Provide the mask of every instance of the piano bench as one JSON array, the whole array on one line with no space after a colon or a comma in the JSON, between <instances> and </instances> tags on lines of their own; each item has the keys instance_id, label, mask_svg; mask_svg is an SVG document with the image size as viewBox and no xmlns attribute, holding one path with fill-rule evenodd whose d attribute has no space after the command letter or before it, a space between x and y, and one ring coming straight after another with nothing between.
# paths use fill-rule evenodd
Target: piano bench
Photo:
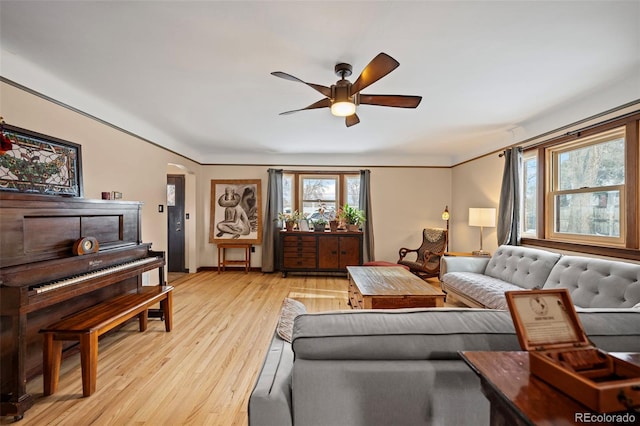
<instances>
[{"instance_id":1,"label":"piano bench","mask_svg":"<svg viewBox=\"0 0 640 426\"><path fill-rule=\"evenodd\" d=\"M65 318L39 331L44 334L43 357L43 371L44 395L51 395L57 390L61 360L62 348L62 341L79 341L81 358L83 396L88 397L95 391L96 386L98 351L98 337L128 320L137 316L139 320L139 328L141 332L147 330L148 310L155 304L160 303L167 333L172 329L172 286L146 286L139 289L137 293L128 293L100 303Z\"/></svg>"}]
</instances>

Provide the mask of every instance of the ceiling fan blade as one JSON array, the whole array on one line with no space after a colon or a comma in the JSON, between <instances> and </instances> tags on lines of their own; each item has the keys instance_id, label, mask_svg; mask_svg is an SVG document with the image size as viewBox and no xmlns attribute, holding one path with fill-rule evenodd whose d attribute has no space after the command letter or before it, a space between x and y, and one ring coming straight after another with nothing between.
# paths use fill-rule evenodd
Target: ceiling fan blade
<instances>
[{"instance_id":1,"label":"ceiling fan blade","mask_svg":"<svg viewBox=\"0 0 640 426\"><path fill-rule=\"evenodd\" d=\"M355 113L351 115L346 117L345 116L345 121L346 127L350 127L360 122L359 117Z\"/></svg>"},{"instance_id":2,"label":"ceiling fan blade","mask_svg":"<svg viewBox=\"0 0 640 426\"><path fill-rule=\"evenodd\" d=\"M325 98L312 104L304 108L280 113L279 115L286 115L294 113L299 111L329 107L331 106L331 102L329 98Z\"/></svg>"},{"instance_id":3,"label":"ceiling fan blade","mask_svg":"<svg viewBox=\"0 0 640 426\"><path fill-rule=\"evenodd\" d=\"M299 79L296 77L286 73L278 71L279 72L272 72L271 75L295 82L299 82L305 84L326 96L327 97L331 97L331 89L328 87L311 83L308 83L304 81Z\"/></svg>"},{"instance_id":4,"label":"ceiling fan blade","mask_svg":"<svg viewBox=\"0 0 640 426\"><path fill-rule=\"evenodd\" d=\"M416 108L420 103L423 97L419 96L391 95L372 95L360 94L359 99L360 104L376 105L381 106L405 108Z\"/></svg>"},{"instance_id":5,"label":"ceiling fan blade","mask_svg":"<svg viewBox=\"0 0 640 426\"><path fill-rule=\"evenodd\" d=\"M375 82L391 72L392 71L399 66L399 62L388 55L384 53L380 53L364 68L360 75L351 88L351 95L357 93Z\"/></svg>"}]
</instances>

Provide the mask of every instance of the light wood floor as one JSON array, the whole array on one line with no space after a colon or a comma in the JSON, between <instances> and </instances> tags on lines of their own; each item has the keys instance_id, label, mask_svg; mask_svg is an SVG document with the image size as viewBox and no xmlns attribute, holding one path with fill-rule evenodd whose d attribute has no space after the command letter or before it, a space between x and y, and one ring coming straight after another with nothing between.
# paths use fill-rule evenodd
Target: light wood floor
<instances>
[{"instance_id":1,"label":"light wood floor","mask_svg":"<svg viewBox=\"0 0 640 426\"><path fill-rule=\"evenodd\" d=\"M34 395L35 404L17 425L247 425L247 402L274 331L282 301L287 296L302 301L310 312L347 309L347 278L341 277L289 276L284 280L279 273L269 274L228 271L224 273L204 272L184 276L174 282L174 329L166 334L162 321L150 320L148 331L139 334L136 321L100 339L97 390L91 397L83 398L78 354L63 360L58 391L50 397L42 396L42 377L36 377L27 384L28 391ZM13 417L2 417L1 424L11 423Z\"/></svg>"}]
</instances>

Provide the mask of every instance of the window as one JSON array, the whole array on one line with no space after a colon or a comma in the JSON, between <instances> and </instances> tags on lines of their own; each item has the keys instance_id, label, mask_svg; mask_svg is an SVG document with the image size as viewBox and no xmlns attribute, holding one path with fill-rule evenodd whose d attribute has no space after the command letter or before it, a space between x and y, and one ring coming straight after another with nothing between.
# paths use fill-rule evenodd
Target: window
<instances>
[{"instance_id":1,"label":"window","mask_svg":"<svg viewBox=\"0 0 640 426\"><path fill-rule=\"evenodd\" d=\"M331 216L335 216L338 206L337 195L339 192L338 176L319 176L317 175L307 176L302 175L300 188L301 192L301 211L310 219L314 220L318 219L322 216L325 220L329 220ZM323 211L322 215L319 210Z\"/></svg>"},{"instance_id":2,"label":"window","mask_svg":"<svg viewBox=\"0 0 640 426\"><path fill-rule=\"evenodd\" d=\"M640 217L637 211L640 195L638 191L640 147L640 112L636 112L575 132L570 133L526 149L523 156L523 172L521 216L523 243L529 245L640 260Z\"/></svg>"},{"instance_id":3,"label":"window","mask_svg":"<svg viewBox=\"0 0 640 426\"><path fill-rule=\"evenodd\" d=\"M283 209L284 213L291 213L295 210L294 205L294 175L283 174Z\"/></svg>"},{"instance_id":4,"label":"window","mask_svg":"<svg viewBox=\"0 0 640 426\"><path fill-rule=\"evenodd\" d=\"M548 191L547 212L549 219L547 230L550 238L555 239L622 244L624 240L620 227L621 218L624 214L625 164L625 129L622 127L571 143L548 149L551 165L550 191Z\"/></svg>"},{"instance_id":5,"label":"window","mask_svg":"<svg viewBox=\"0 0 640 426\"><path fill-rule=\"evenodd\" d=\"M309 172L291 172L283 174L283 206L286 213L296 210L306 214L308 218L314 220L320 217L320 210L322 209L326 220L333 216L340 206L347 204L359 208L360 174L352 172L335 172L331 173Z\"/></svg>"},{"instance_id":6,"label":"window","mask_svg":"<svg viewBox=\"0 0 640 426\"><path fill-rule=\"evenodd\" d=\"M535 237L537 230L537 192L538 186L537 181L538 177L537 168L537 158L535 151L524 156L523 161L523 180L524 190L523 205L521 210L522 214L521 222L522 224L522 235Z\"/></svg>"}]
</instances>

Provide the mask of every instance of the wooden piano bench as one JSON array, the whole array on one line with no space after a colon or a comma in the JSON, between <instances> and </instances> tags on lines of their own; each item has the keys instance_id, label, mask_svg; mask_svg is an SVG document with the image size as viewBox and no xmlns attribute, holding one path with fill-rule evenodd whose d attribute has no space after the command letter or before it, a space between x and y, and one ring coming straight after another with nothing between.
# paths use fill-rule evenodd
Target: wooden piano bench
<instances>
[{"instance_id":1,"label":"wooden piano bench","mask_svg":"<svg viewBox=\"0 0 640 426\"><path fill-rule=\"evenodd\" d=\"M172 331L172 286L147 286L142 288L136 293L124 294L67 317L41 330L44 336L43 355L43 371L44 395L51 395L57 390L61 360L62 348L62 341L79 341L81 358L83 396L87 397L94 393L96 386L98 351L98 337L128 320L137 316L139 320L139 328L141 332L146 330L148 319L148 311L153 305L160 304L164 319L166 332Z\"/></svg>"}]
</instances>

